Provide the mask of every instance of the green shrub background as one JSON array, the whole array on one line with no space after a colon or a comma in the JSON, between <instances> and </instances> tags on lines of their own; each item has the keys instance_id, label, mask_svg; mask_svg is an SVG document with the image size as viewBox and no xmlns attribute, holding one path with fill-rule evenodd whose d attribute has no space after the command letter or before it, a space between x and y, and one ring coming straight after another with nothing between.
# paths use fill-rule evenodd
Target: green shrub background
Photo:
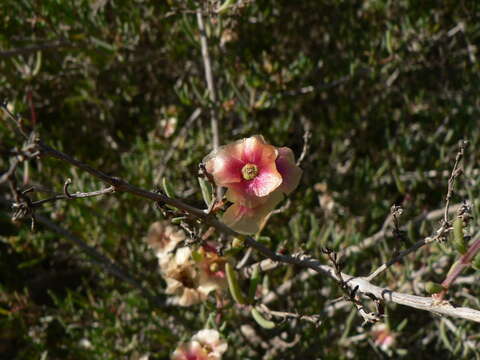
<instances>
[{"instance_id":1,"label":"green shrub background","mask_svg":"<svg viewBox=\"0 0 480 360\"><path fill-rule=\"evenodd\" d=\"M221 143L260 133L272 144L291 147L298 156L302 152L304 124L311 123L312 136L300 187L290 196L291 207L271 219L262 234L268 247L294 252L302 249L327 262L320 248L345 249L381 229L393 203L403 205L402 225L427 211L441 208L460 138L470 141L465 160L466 176L460 178L453 202L471 200L474 217L470 231L475 234L479 224L478 184L480 84L479 70L480 10L476 1L427 1L251 0L218 16L213 13L216 2L117 0L9 0L0 2L0 92L25 119L32 119L28 98L31 94L38 130L43 141L99 169L149 190L159 187L163 176L174 186L176 195L197 206L204 206L196 177L199 163L211 149L209 105L218 110ZM214 301L188 308L163 307L152 303L134 287L111 276L74 245L40 225L33 234L28 223L11 224L9 207L0 206L0 359L137 359L148 353L151 359L166 359L178 343L204 327L215 310ZM295 284L291 292L271 305L274 309L321 315L324 323L318 328L307 322L288 322L270 331L259 328L249 316L233 309L223 311L223 333L230 344L226 359L267 359L267 350L239 334L241 324L253 325L264 342L279 336L288 343L300 340L274 357L284 359L479 358L479 324L457 319L448 319L460 330L455 332L437 315L389 304L386 321L398 335L396 345L389 354L377 348L353 306L342 307L327 316L327 310L341 293L333 281L317 276ZM127 194L50 204L38 210L119 263L161 299L164 283L144 239L149 225L162 216L152 204ZM431 244L375 280L380 285L422 295L425 281L442 281L457 253L447 244ZM20 184L28 169L30 183L48 193L35 193L39 199L60 191L66 178L73 179L71 191L92 191L103 187L98 180L59 161L45 158L21 167L17 173ZM343 259L345 272L360 276L369 274L393 253L432 233L439 223L426 221L410 227L405 245L389 236L368 249ZM204 11L218 102L210 105L207 94L195 12L200 6ZM479 274L469 270L476 282L455 286L449 297L458 304L479 309ZM21 144L3 115L0 122L0 172L8 169L10 149ZM274 289L302 270L284 265L268 274L269 289ZM203 111L199 119L185 127L188 117L199 107ZM173 135L165 137L166 120L177 122ZM417 279L421 288L411 287L413 272L427 268ZM0 197L10 200L8 186L0 186ZM447 265L438 266L439 259L447 257Z\"/></svg>"}]
</instances>

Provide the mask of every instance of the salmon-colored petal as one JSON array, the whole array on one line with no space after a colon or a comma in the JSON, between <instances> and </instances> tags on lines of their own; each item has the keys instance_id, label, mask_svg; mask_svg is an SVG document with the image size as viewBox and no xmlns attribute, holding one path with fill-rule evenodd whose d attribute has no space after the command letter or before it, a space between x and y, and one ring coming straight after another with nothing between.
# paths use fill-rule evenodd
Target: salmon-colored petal
<instances>
[{"instance_id":1,"label":"salmon-colored petal","mask_svg":"<svg viewBox=\"0 0 480 360\"><path fill-rule=\"evenodd\" d=\"M251 208L255 207L266 202L267 198L266 197L277 189L282 183L282 177L277 170L274 162L267 167L260 169L259 173L253 180L246 180L242 179L240 182L228 184L228 190L226 194L227 200Z\"/></svg>"},{"instance_id":2,"label":"salmon-colored petal","mask_svg":"<svg viewBox=\"0 0 480 360\"><path fill-rule=\"evenodd\" d=\"M259 197L255 195L252 191L248 189L248 185L245 180L239 183L230 184L227 191L225 195L228 201L244 206L251 208L256 207L263 203L264 203L268 200L267 197Z\"/></svg>"},{"instance_id":3,"label":"salmon-colored petal","mask_svg":"<svg viewBox=\"0 0 480 360\"><path fill-rule=\"evenodd\" d=\"M254 208L249 208L236 203L230 206L223 215L222 221L234 230L243 234L256 234L264 226L268 215L283 198L281 191L276 191L269 195L266 202Z\"/></svg>"},{"instance_id":4,"label":"salmon-colored petal","mask_svg":"<svg viewBox=\"0 0 480 360\"><path fill-rule=\"evenodd\" d=\"M248 182L248 192L254 194L255 196L262 197L266 196L271 193L282 184L282 177L277 170L274 162L267 167L261 168L259 174L252 180Z\"/></svg>"},{"instance_id":5,"label":"salmon-colored petal","mask_svg":"<svg viewBox=\"0 0 480 360\"><path fill-rule=\"evenodd\" d=\"M298 185L302 174L302 170L296 165L294 155L291 149L287 147L283 147L278 149L278 156L276 160L276 167L278 171L281 175L283 179L283 181L279 188L279 190L289 195Z\"/></svg>"},{"instance_id":6,"label":"salmon-colored petal","mask_svg":"<svg viewBox=\"0 0 480 360\"><path fill-rule=\"evenodd\" d=\"M242 178L241 170L245 164L242 160L245 149L245 139L242 139L220 147L217 150L213 151L202 160L208 173L212 175L217 185L221 186L225 186L231 183L239 182Z\"/></svg>"},{"instance_id":7,"label":"salmon-colored petal","mask_svg":"<svg viewBox=\"0 0 480 360\"><path fill-rule=\"evenodd\" d=\"M277 149L272 145L266 143L263 137L259 135L257 135L244 139L245 143L242 156L242 161L246 163L255 164L260 168L267 166L274 162L277 157Z\"/></svg>"},{"instance_id":8,"label":"salmon-colored petal","mask_svg":"<svg viewBox=\"0 0 480 360\"><path fill-rule=\"evenodd\" d=\"M244 145L241 159L246 163L257 164L261 161L263 154L264 149L273 148L275 147L267 144L264 139L262 135L257 135L244 139Z\"/></svg>"},{"instance_id":9,"label":"salmon-colored petal","mask_svg":"<svg viewBox=\"0 0 480 360\"><path fill-rule=\"evenodd\" d=\"M204 161L207 172L213 176L215 183L219 186L228 186L228 184L240 182L242 179L242 175L241 170L245 164L240 160L226 152L219 152L214 156L208 157Z\"/></svg>"}]
</instances>

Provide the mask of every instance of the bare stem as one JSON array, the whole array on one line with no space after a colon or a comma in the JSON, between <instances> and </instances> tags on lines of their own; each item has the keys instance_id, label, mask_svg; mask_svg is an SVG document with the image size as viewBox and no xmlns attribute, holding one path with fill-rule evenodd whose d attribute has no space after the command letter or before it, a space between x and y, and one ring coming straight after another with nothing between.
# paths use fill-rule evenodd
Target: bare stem
<instances>
[{"instance_id":1,"label":"bare stem","mask_svg":"<svg viewBox=\"0 0 480 360\"><path fill-rule=\"evenodd\" d=\"M197 20L200 36L201 51L203 60L205 76L210 103L210 120L212 135L212 140L213 150L217 150L219 146L219 130L217 110L217 98L210 57L205 26L202 13L199 8L196 14L197 16ZM221 188L217 186L217 200L220 201L223 193Z\"/></svg>"},{"instance_id":2,"label":"bare stem","mask_svg":"<svg viewBox=\"0 0 480 360\"><path fill-rule=\"evenodd\" d=\"M444 216L444 222L448 224L448 213L450 201L453 194L455 183L456 178L460 175L462 171L459 167L460 162L464 155L465 145L466 147L467 142L463 140L460 143L460 148L456 156L454 166L448 181L448 187L447 191L445 207Z\"/></svg>"},{"instance_id":3,"label":"bare stem","mask_svg":"<svg viewBox=\"0 0 480 360\"><path fill-rule=\"evenodd\" d=\"M292 312L276 311L270 309L264 304L260 304L257 308L257 309L266 314L272 317L278 317L284 319L282 320L291 319L295 319L307 321L312 323L317 326L321 325L321 321L320 316L316 315L304 315Z\"/></svg>"},{"instance_id":4,"label":"bare stem","mask_svg":"<svg viewBox=\"0 0 480 360\"><path fill-rule=\"evenodd\" d=\"M441 284L445 289L436 296L437 298L442 299L446 294L448 290L455 281L463 271L465 269L471 266L471 262L480 251L480 236L477 236L465 254L462 255L452 268L448 273L445 279Z\"/></svg>"}]
</instances>

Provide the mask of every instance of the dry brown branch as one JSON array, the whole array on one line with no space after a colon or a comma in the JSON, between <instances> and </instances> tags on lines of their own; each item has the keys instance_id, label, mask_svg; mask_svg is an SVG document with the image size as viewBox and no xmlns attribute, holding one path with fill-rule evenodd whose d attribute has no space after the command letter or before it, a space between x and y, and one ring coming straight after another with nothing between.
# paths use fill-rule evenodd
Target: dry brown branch
<instances>
[{"instance_id":1,"label":"dry brown branch","mask_svg":"<svg viewBox=\"0 0 480 360\"><path fill-rule=\"evenodd\" d=\"M394 218L390 214L385 221L382 227L378 232L371 236L366 238L359 244L350 246L339 252L340 255L347 257L353 254L366 249L374 245L386 237L388 228ZM440 208L418 216L410 222L416 225L424 221L435 221L444 216L444 208ZM457 204L449 206L448 214L451 215L457 212L461 208L462 204ZM399 229L403 231L407 230L408 223Z\"/></svg>"},{"instance_id":2,"label":"dry brown branch","mask_svg":"<svg viewBox=\"0 0 480 360\"><path fill-rule=\"evenodd\" d=\"M205 75L210 103L210 123L212 134L212 140L213 150L217 150L219 146L219 130L217 108L217 100L215 84L212 69L205 26L201 10L197 10L197 21L200 34L200 43ZM216 193L217 201L221 201L223 194L221 187L216 187Z\"/></svg>"},{"instance_id":3,"label":"dry brown branch","mask_svg":"<svg viewBox=\"0 0 480 360\"><path fill-rule=\"evenodd\" d=\"M310 322L317 326L321 325L320 315L304 315L296 313L290 312L278 311L274 311L270 309L264 304L260 304L256 308L268 316L273 317L278 317L284 320L291 319L296 319Z\"/></svg>"}]
</instances>

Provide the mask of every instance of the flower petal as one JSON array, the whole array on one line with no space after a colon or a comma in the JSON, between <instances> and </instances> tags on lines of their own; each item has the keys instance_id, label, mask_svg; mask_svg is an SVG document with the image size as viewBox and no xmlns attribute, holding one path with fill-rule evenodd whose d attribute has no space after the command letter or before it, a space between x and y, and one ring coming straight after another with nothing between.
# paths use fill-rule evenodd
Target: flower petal
<instances>
[{"instance_id":1,"label":"flower petal","mask_svg":"<svg viewBox=\"0 0 480 360\"><path fill-rule=\"evenodd\" d=\"M230 184L227 191L225 195L228 201L244 206L251 208L258 206L263 203L264 203L268 200L267 197L259 197L254 194L248 187L246 180L242 182L233 184Z\"/></svg>"},{"instance_id":2,"label":"flower petal","mask_svg":"<svg viewBox=\"0 0 480 360\"><path fill-rule=\"evenodd\" d=\"M249 208L236 203L230 206L223 215L222 221L234 230L243 234L253 234L258 232L264 225L269 214L283 198L282 192L275 191L266 198L268 198L266 202L254 208Z\"/></svg>"},{"instance_id":3,"label":"flower petal","mask_svg":"<svg viewBox=\"0 0 480 360\"><path fill-rule=\"evenodd\" d=\"M202 160L208 173L212 175L217 185L221 186L225 186L231 183L239 182L242 178L241 169L245 164L242 160L245 147L245 139L244 139L219 147L217 150L213 151Z\"/></svg>"},{"instance_id":4,"label":"flower petal","mask_svg":"<svg viewBox=\"0 0 480 360\"><path fill-rule=\"evenodd\" d=\"M278 171L276 170L275 166L269 166L269 169L262 168L258 176L252 180L248 182L248 192L253 194L258 197L262 197L266 196L271 193L282 184L282 177Z\"/></svg>"},{"instance_id":5,"label":"flower petal","mask_svg":"<svg viewBox=\"0 0 480 360\"><path fill-rule=\"evenodd\" d=\"M276 168L283 178L283 182L279 188L279 190L289 195L298 185L302 174L302 170L296 165L294 155L291 149L287 147L283 147L278 149L278 156L276 160Z\"/></svg>"},{"instance_id":6,"label":"flower petal","mask_svg":"<svg viewBox=\"0 0 480 360\"><path fill-rule=\"evenodd\" d=\"M259 135L254 135L254 136L244 139L244 146L241 159L246 163L258 164L262 159L264 151L274 149L273 145L268 145L264 140L263 136Z\"/></svg>"},{"instance_id":7,"label":"flower petal","mask_svg":"<svg viewBox=\"0 0 480 360\"><path fill-rule=\"evenodd\" d=\"M282 183L282 178L280 174L276 169L274 163L272 163L269 169L262 169L259 175L252 180L249 181L243 180L237 183L229 184L226 196L227 200L251 208L257 207L259 205L264 203L268 200L267 196L276 190Z\"/></svg>"}]
</instances>

